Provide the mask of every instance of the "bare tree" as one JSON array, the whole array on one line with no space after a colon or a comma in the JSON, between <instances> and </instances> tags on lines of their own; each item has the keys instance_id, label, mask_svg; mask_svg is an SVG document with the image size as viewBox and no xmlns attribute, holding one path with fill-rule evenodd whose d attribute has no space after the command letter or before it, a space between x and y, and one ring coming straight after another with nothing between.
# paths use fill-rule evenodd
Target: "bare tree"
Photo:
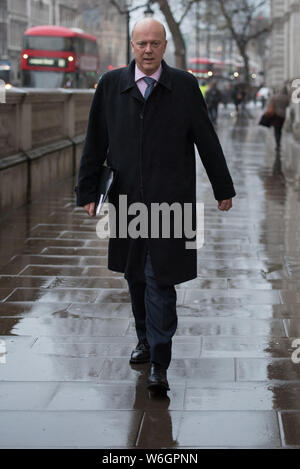
<instances>
[{"instance_id":1,"label":"bare tree","mask_svg":"<svg viewBox=\"0 0 300 469\"><path fill-rule=\"evenodd\" d=\"M183 35L182 36L181 26L183 22L190 10L193 4L201 0L181 0L180 5L178 19L176 19L175 15L174 10L171 6L172 1L164 0L151 0L151 4L157 3L159 7L165 18L167 24L171 33L174 44L175 50L175 61L176 67L182 69L187 70L186 53L186 47Z\"/></svg>"},{"instance_id":2,"label":"bare tree","mask_svg":"<svg viewBox=\"0 0 300 469\"><path fill-rule=\"evenodd\" d=\"M239 0L238 2L235 0L213 0L215 8L216 16L218 18L222 17L224 22L223 26L218 26L223 29L228 29L232 37L235 42L244 62L244 80L249 86L250 82L250 73L248 49L250 42L263 36L268 34L272 27L272 23L262 17L262 9L266 7L269 2L268 0Z\"/></svg>"},{"instance_id":3,"label":"bare tree","mask_svg":"<svg viewBox=\"0 0 300 469\"><path fill-rule=\"evenodd\" d=\"M177 8L177 15L180 19L176 19L174 11L175 0L150 0L150 3L157 3L165 18L172 35L175 48L176 67L183 69L187 69L186 58L186 45L182 34L181 27L183 21L189 12L193 4L198 3L202 3L206 7L202 16L203 21L216 24L218 29L227 29L235 42L242 58L244 62L244 79L248 85L250 82L250 71L248 51L248 47L251 41L260 38L269 33L272 27L271 22L266 19L262 13L263 9L269 4L269 0L181 0L180 4Z\"/></svg>"}]
</instances>

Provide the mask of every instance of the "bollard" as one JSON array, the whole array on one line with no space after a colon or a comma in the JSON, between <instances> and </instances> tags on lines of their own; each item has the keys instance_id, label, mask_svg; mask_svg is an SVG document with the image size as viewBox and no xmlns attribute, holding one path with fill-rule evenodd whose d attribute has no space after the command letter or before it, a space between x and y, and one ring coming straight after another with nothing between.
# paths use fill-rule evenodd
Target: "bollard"
<instances>
[{"instance_id":1,"label":"bollard","mask_svg":"<svg viewBox=\"0 0 300 469\"><path fill-rule=\"evenodd\" d=\"M0 365L2 364L6 364L6 342L4 340L0 340Z\"/></svg>"},{"instance_id":2,"label":"bollard","mask_svg":"<svg viewBox=\"0 0 300 469\"><path fill-rule=\"evenodd\" d=\"M6 91L5 84L4 80L0 79L0 103L6 103Z\"/></svg>"}]
</instances>

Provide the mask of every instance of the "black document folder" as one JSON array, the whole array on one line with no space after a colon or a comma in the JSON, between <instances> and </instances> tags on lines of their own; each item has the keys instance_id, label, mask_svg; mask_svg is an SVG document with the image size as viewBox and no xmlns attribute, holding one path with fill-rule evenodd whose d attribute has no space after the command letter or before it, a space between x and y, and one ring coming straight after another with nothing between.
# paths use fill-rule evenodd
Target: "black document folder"
<instances>
[{"instance_id":1,"label":"black document folder","mask_svg":"<svg viewBox=\"0 0 300 469\"><path fill-rule=\"evenodd\" d=\"M102 166L97 193L97 198L95 206L95 215L99 215L102 207L107 198L108 195L114 181L115 175L115 171L113 168L106 166Z\"/></svg>"}]
</instances>

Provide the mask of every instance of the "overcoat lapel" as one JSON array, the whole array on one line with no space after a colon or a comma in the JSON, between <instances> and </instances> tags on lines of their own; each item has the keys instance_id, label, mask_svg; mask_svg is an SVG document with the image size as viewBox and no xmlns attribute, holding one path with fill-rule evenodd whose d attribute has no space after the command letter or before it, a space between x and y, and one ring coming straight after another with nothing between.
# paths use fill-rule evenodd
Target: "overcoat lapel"
<instances>
[{"instance_id":1,"label":"overcoat lapel","mask_svg":"<svg viewBox=\"0 0 300 469\"><path fill-rule=\"evenodd\" d=\"M123 70L122 73L120 81L120 93L128 93L131 97L136 99L139 101L143 104L145 102L143 97L135 81L135 62L133 61L130 65Z\"/></svg>"}]
</instances>

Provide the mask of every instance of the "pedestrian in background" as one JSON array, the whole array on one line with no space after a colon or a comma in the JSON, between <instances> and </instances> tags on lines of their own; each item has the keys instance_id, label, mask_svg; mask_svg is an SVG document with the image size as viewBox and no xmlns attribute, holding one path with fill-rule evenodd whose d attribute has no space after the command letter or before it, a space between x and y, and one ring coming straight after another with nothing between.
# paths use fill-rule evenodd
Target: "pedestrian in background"
<instances>
[{"instance_id":1,"label":"pedestrian in background","mask_svg":"<svg viewBox=\"0 0 300 469\"><path fill-rule=\"evenodd\" d=\"M208 88L205 94L205 99L208 110L208 113L211 120L214 125L217 124L218 112L218 106L222 99L222 97L221 93L217 87L216 82L215 83L214 81L210 83Z\"/></svg>"},{"instance_id":2,"label":"pedestrian in background","mask_svg":"<svg viewBox=\"0 0 300 469\"><path fill-rule=\"evenodd\" d=\"M274 132L275 140L276 148L275 146L276 151L280 151L281 145L282 129L286 116L286 110L290 103L290 92L285 84L280 90L271 97L267 105L266 114L272 117L271 124L274 128Z\"/></svg>"},{"instance_id":3,"label":"pedestrian in background","mask_svg":"<svg viewBox=\"0 0 300 469\"><path fill-rule=\"evenodd\" d=\"M224 106L225 109L227 109L227 106L228 104L231 100L232 92L232 88L230 84L227 84L225 88L221 93L222 97L222 102Z\"/></svg>"},{"instance_id":4,"label":"pedestrian in background","mask_svg":"<svg viewBox=\"0 0 300 469\"><path fill-rule=\"evenodd\" d=\"M257 103L257 93L258 89L257 87L253 87L252 90L251 95L252 93L252 100L255 107L256 107Z\"/></svg>"},{"instance_id":5,"label":"pedestrian in background","mask_svg":"<svg viewBox=\"0 0 300 469\"><path fill-rule=\"evenodd\" d=\"M241 105L243 109L245 107L246 93L245 89L239 85L235 85L233 88L232 93L232 97L236 110L237 114L239 111L239 109Z\"/></svg>"},{"instance_id":6,"label":"pedestrian in background","mask_svg":"<svg viewBox=\"0 0 300 469\"><path fill-rule=\"evenodd\" d=\"M125 220L127 228L132 219L127 212L134 202L142 204L150 215L154 204L189 204L192 208L192 219L196 221L196 198L195 143L212 186L219 210L228 211L231 207L235 191L221 146L207 113L207 109L196 78L190 73L169 67L163 59L167 44L165 27L152 17L138 21L134 28L131 43L134 59L128 67L111 71L103 75L97 86L89 116L88 128L79 170L77 194L77 205L83 207L90 216L94 216L97 188L102 165L107 159L107 165L116 170L116 179L109 195L109 201L116 213L116 220ZM164 393L169 389L167 372L171 359L172 338L177 328L176 294L175 285L197 277L197 251L186 246L191 240L185 232L178 238L174 217L170 217L168 238L160 227L158 236L137 237L118 235L109 238L108 265L109 270L123 273L128 283L138 342L130 357L130 363L137 364L151 362L147 386L150 391ZM120 194L127 197L127 205L125 211L119 199ZM151 229L151 220L147 219L149 233Z\"/></svg>"},{"instance_id":7,"label":"pedestrian in background","mask_svg":"<svg viewBox=\"0 0 300 469\"><path fill-rule=\"evenodd\" d=\"M206 93L208 88L208 85L204 80L200 86L200 89L203 96L205 98Z\"/></svg>"}]
</instances>

